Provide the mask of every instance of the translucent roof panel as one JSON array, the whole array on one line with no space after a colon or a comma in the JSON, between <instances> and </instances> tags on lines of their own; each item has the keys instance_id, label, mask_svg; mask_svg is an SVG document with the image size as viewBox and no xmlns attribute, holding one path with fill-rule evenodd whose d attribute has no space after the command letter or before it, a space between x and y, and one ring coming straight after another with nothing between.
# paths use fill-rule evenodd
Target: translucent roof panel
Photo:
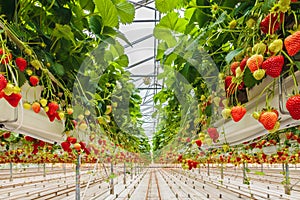
<instances>
[{"instance_id":1,"label":"translucent roof panel","mask_svg":"<svg viewBox=\"0 0 300 200\"><path fill-rule=\"evenodd\" d=\"M121 25L120 30L125 35L132 45L130 46L123 41L119 41L125 47L125 51L129 58L129 66L127 69L131 74L132 81L140 91L140 95L143 99L141 106L142 115L143 115L142 119L144 122L143 127L148 137L151 139L155 131L156 119L151 118L154 111L155 111L153 99L154 95L160 90L162 82L157 80L157 75L161 70L156 60L155 62L157 41L153 36L153 30L156 24L159 20L159 12L155 10L154 1L149 1L133 0L129 2L134 4L136 8L135 21L131 24L125 25Z\"/></svg>"}]
</instances>

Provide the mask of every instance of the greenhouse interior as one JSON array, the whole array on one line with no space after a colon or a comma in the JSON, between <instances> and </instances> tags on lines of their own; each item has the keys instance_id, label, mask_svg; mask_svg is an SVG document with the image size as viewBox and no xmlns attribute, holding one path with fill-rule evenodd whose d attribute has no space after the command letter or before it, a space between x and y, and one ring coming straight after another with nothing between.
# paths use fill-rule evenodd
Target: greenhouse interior
<instances>
[{"instance_id":1,"label":"greenhouse interior","mask_svg":"<svg viewBox=\"0 0 300 200\"><path fill-rule=\"evenodd\" d=\"M300 200L300 44L300 1L295 0L66 0L0 0L0 200L160 200L249 199L254 200L273 199Z\"/></svg>"}]
</instances>

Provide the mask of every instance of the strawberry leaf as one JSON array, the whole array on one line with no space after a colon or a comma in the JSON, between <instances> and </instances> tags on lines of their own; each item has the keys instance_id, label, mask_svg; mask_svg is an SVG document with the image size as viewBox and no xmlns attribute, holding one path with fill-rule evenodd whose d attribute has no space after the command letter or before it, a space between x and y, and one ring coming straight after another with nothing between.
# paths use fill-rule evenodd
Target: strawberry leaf
<instances>
[{"instance_id":1,"label":"strawberry leaf","mask_svg":"<svg viewBox=\"0 0 300 200\"><path fill-rule=\"evenodd\" d=\"M229 64L233 59L234 57L244 50L243 48L239 48L235 50L234 50L227 54L226 58L225 56L225 61Z\"/></svg>"},{"instance_id":2,"label":"strawberry leaf","mask_svg":"<svg viewBox=\"0 0 300 200\"><path fill-rule=\"evenodd\" d=\"M253 76L253 75L249 69L248 66L246 69L245 67L244 76L244 83L246 87L250 89L250 88L254 87L254 86L262 81L263 80L256 80Z\"/></svg>"},{"instance_id":3,"label":"strawberry leaf","mask_svg":"<svg viewBox=\"0 0 300 200\"><path fill-rule=\"evenodd\" d=\"M295 62L297 68L298 68L299 71L300 69L300 62L298 61Z\"/></svg>"}]
</instances>

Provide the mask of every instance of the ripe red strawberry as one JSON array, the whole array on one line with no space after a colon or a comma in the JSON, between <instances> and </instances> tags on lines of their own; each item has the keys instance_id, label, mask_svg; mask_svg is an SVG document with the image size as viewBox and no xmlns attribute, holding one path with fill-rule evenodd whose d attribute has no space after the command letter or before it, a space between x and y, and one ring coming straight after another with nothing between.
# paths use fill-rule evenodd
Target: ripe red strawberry
<instances>
[{"instance_id":1,"label":"ripe red strawberry","mask_svg":"<svg viewBox=\"0 0 300 200\"><path fill-rule=\"evenodd\" d=\"M269 58L262 63L262 69L264 69L266 70L266 74L274 78L280 76L282 69L282 68L284 64L284 57L281 55L277 55L279 56L273 56Z\"/></svg>"},{"instance_id":2,"label":"ripe red strawberry","mask_svg":"<svg viewBox=\"0 0 300 200\"><path fill-rule=\"evenodd\" d=\"M86 147L86 143L82 141L78 143L81 145L82 149L85 149Z\"/></svg>"},{"instance_id":3,"label":"ripe red strawberry","mask_svg":"<svg viewBox=\"0 0 300 200\"><path fill-rule=\"evenodd\" d=\"M38 102L34 102L32 105L32 109L35 113L39 113L41 108L40 104Z\"/></svg>"},{"instance_id":4,"label":"ripe red strawberry","mask_svg":"<svg viewBox=\"0 0 300 200\"><path fill-rule=\"evenodd\" d=\"M17 57L15 61L17 66L20 70L21 71L23 72L26 68L27 66L27 62L24 58L20 57Z\"/></svg>"},{"instance_id":5,"label":"ripe red strawberry","mask_svg":"<svg viewBox=\"0 0 300 200\"><path fill-rule=\"evenodd\" d=\"M300 31L298 31L294 33L286 38L285 37L284 44L287 51L288 55L293 56L295 55L299 52L300 48L300 42L299 44L300 36Z\"/></svg>"},{"instance_id":6,"label":"ripe red strawberry","mask_svg":"<svg viewBox=\"0 0 300 200\"><path fill-rule=\"evenodd\" d=\"M297 2L299 0L291 0L291 2Z\"/></svg>"},{"instance_id":7,"label":"ripe red strawberry","mask_svg":"<svg viewBox=\"0 0 300 200\"><path fill-rule=\"evenodd\" d=\"M199 139L198 138L195 142L198 147L201 147L202 145L202 141Z\"/></svg>"},{"instance_id":8,"label":"ripe red strawberry","mask_svg":"<svg viewBox=\"0 0 300 200\"><path fill-rule=\"evenodd\" d=\"M300 119L300 94L296 94L298 95L295 95L289 98L286 103L286 107L290 114L293 119L298 120Z\"/></svg>"},{"instance_id":9,"label":"ripe red strawberry","mask_svg":"<svg viewBox=\"0 0 300 200\"><path fill-rule=\"evenodd\" d=\"M4 89L5 87L6 89L7 84L7 80L4 75L0 74L0 91Z\"/></svg>"},{"instance_id":10,"label":"ripe red strawberry","mask_svg":"<svg viewBox=\"0 0 300 200\"><path fill-rule=\"evenodd\" d=\"M267 111L265 112L264 112L260 115L259 122L262 123L262 124L266 130L272 130L274 127L278 119L278 115L275 112L271 111Z\"/></svg>"},{"instance_id":11,"label":"ripe red strawberry","mask_svg":"<svg viewBox=\"0 0 300 200\"><path fill-rule=\"evenodd\" d=\"M246 113L246 108L240 105L238 105L233 107L232 106L231 113L232 119L236 122L240 121Z\"/></svg>"},{"instance_id":12,"label":"ripe red strawberry","mask_svg":"<svg viewBox=\"0 0 300 200\"><path fill-rule=\"evenodd\" d=\"M288 132L286 133L285 133L287 140L290 140L292 138L293 134L292 132Z\"/></svg>"},{"instance_id":13,"label":"ripe red strawberry","mask_svg":"<svg viewBox=\"0 0 300 200\"><path fill-rule=\"evenodd\" d=\"M21 100L22 96L20 93L12 93L10 96L4 95L4 97L9 104L14 107L17 107L20 100Z\"/></svg>"},{"instance_id":14,"label":"ripe red strawberry","mask_svg":"<svg viewBox=\"0 0 300 200\"><path fill-rule=\"evenodd\" d=\"M247 61L247 65L250 70L252 73L257 70L259 69L263 62L263 56L258 54L254 54L256 55L252 55Z\"/></svg>"},{"instance_id":15,"label":"ripe red strawberry","mask_svg":"<svg viewBox=\"0 0 300 200\"><path fill-rule=\"evenodd\" d=\"M67 136L67 141L71 143L71 144L75 144L77 141L78 140L74 137L69 136L68 138Z\"/></svg>"},{"instance_id":16,"label":"ripe red strawberry","mask_svg":"<svg viewBox=\"0 0 300 200\"><path fill-rule=\"evenodd\" d=\"M57 115L53 114L52 115L48 112L50 111L46 112L47 115L50 121L53 122L55 120L56 116Z\"/></svg>"},{"instance_id":17,"label":"ripe red strawberry","mask_svg":"<svg viewBox=\"0 0 300 200\"><path fill-rule=\"evenodd\" d=\"M39 140L37 144L38 144L39 147L44 147L45 146L45 142L41 140Z\"/></svg>"},{"instance_id":18,"label":"ripe red strawberry","mask_svg":"<svg viewBox=\"0 0 300 200\"><path fill-rule=\"evenodd\" d=\"M235 91L236 87L236 83L232 83L232 78L234 77L230 76L227 76L225 79L225 89L227 96L228 96L232 95Z\"/></svg>"},{"instance_id":19,"label":"ripe red strawberry","mask_svg":"<svg viewBox=\"0 0 300 200\"><path fill-rule=\"evenodd\" d=\"M230 66L231 72L232 72L235 77L236 75L236 70L238 66L239 68L240 62L233 62Z\"/></svg>"},{"instance_id":20,"label":"ripe red strawberry","mask_svg":"<svg viewBox=\"0 0 300 200\"><path fill-rule=\"evenodd\" d=\"M217 129L212 127L213 128L208 128L207 131L211 139L215 142L217 142L215 141L219 138L219 134L217 130Z\"/></svg>"},{"instance_id":21,"label":"ripe red strawberry","mask_svg":"<svg viewBox=\"0 0 300 200\"><path fill-rule=\"evenodd\" d=\"M54 115L57 111L59 109L59 105L57 104L58 103L53 101L48 103L49 111L48 111L50 115Z\"/></svg>"},{"instance_id":22,"label":"ripe red strawberry","mask_svg":"<svg viewBox=\"0 0 300 200\"><path fill-rule=\"evenodd\" d=\"M26 135L25 137L24 135L24 138L25 140L30 142L34 141L34 138L31 137Z\"/></svg>"},{"instance_id":23,"label":"ripe red strawberry","mask_svg":"<svg viewBox=\"0 0 300 200\"><path fill-rule=\"evenodd\" d=\"M8 139L10 137L11 133L8 131L7 131L3 133L3 137L4 139Z\"/></svg>"},{"instance_id":24,"label":"ripe red strawberry","mask_svg":"<svg viewBox=\"0 0 300 200\"><path fill-rule=\"evenodd\" d=\"M240 63L240 67L241 71L244 71L244 69L247 63L248 57L245 57Z\"/></svg>"},{"instance_id":25,"label":"ripe red strawberry","mask_svg":"<svg viewBox=\"0 0 300 200\"><path fill-rule=\"evenodd\" d=\"M61 145L64 151L68 151L70 149L70 145L71 145L69 142L65 141L66 142L62 142Z\"/></svg>"},{"instance_id":26,"label":"ripe red strawberry","mask_svg":"<svg viewBox=\"0 0 300 200\"><path fill-rule=\"evenodd\" d=\"M32 86L36 86L39 82L39 78L38 77L33 75L34 76L30 76L30 79L29 79Z\"/></svg>"},{"instance_id":27,"label":"ripe red strawberry","mask_svg":"<svg viewBox=\"0 0 300 200\"><path fill-rule=\"evenodd\" d=\"M262 20L260 24L260 28L263 33L268 34L266 33L272 34L277 31L280 27L282 20L283 22L284 13L280 13L280 17L278 13L270 13Z\"/></svg>"}]
</instances>

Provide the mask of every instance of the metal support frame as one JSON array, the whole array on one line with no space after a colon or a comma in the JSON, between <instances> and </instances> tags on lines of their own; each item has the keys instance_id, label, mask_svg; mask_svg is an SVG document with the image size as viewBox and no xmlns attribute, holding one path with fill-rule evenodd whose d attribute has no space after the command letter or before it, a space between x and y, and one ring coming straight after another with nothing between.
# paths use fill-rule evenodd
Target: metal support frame
<instances>
[{"instance_id":1,"label":"metal support frame","mask_svg":"<svg viewBox=\"0 0 300 200\"><path fill-rule=\"evenodd\" d=\"M210 176L210 166L208 162L207 165L207 175Z\"/></svg>"},{"instance_id":2,"label":"metal support frame","mask_svg":"<svg viewBox=\"0 0 300 200\"><path fill-rule=\"evenodd\" d=\"M284 181L285 182L284 187L285 194L289 195L291 194L290 179L289 174L290 176L289 168L289 164L287 163L283 163Z\"/></svg>"},{"instance_id":3,"label":"metal support frame","mask_svg":"<svg viewBox=\"0 0 300 200\"><path fill-rule=\"evenodd\" d=\"M123 170L124 170L123 184L126 185L126 163L124 162Z\"/></svg>"},{"instance_id":4,"label":"metal support frame","mask_svg":"<svg viewBox=\"0 0 300 200\"><path fill-rule=\"evenodd\" d=\"M46 177L46 164L44 162L43 167L43 177Z\"/></svg>"},{"instance_id":5,"label":"metal support frame","mask_svg":"<svg viewBox=\"0 0 300 200\"><path fill-rule=\"evenodd\" d=\"M132 65L127 67L126 69L131 69L139 65L151 60L155 58L155 56L150 56L152 57L149 57L136 63L132 64Z\"/></svg>"},{"instance_id":6,"label":"metal support frame","mask_svg":"<svg viewBox=\"0 0 300 200\"><path fill-rule=\"evenodd\" d=\"M143 7L146 8L153 10L157 11L156 10L156 9L149 6L146 6L149 4L155 2L152 0L153 1L144 0L142 1L137 2L129 1L129 2L135 5L135 9L138 9Z\"/></svg>"},{"instance_id":7,"label":"metal support frame","mask_svg":"<svg viewBox=\"0 0 300 200\"><path fill-rule=\"evenodd\" d=\"M221 163L221 179L224 179L224 165L225 164Z\"/></svg>"},{"instance_id":8,"label":"metal support frame","mask_svg":"<svg viewBox=\"0 0 300 200\"><path fill-rule=\"evenodd\" d=\"M126 44L125 46L124 44L124 48L128 48L133 46L134 45L144 41L151 38L152 36L153 38L153 34L148 34L150 35L147 35L132 42L131 41L131 45Z\"/></svg>"},{"instance_id":9,"label":"metal support frame","mask_svg":"<svg viewBox=\"0 0 300 200\"><path fill-rule=\"evenodd\" d=\"M110 180L110 194L114 194L114 182L113 175ZM111 161L111 167L110 165L111 174L112 176L114 172L113 161Z\"/></svg>"},{"instance_id":10,"label":"metal support frame","mask_svg":"<svg viewBox=\"0 0 300 200\"><path fill-rule=\"evenodd\" d=\"M75 185L76 183L76 194L75 198L76 200L80 200L80 170L81 158L80 154L77 155L76 168L76 180Z\"/></svg>"},{"instance_id":11,"label":"metal support frame","mask_svg":"<svg viewBox=\"0 0 300 200\"><path fill-rule=\"evenodd\" d=\"M10 179L8 180L13 181L13 164L14 163L10 162Z\"/></svg>"}]
</instances>

